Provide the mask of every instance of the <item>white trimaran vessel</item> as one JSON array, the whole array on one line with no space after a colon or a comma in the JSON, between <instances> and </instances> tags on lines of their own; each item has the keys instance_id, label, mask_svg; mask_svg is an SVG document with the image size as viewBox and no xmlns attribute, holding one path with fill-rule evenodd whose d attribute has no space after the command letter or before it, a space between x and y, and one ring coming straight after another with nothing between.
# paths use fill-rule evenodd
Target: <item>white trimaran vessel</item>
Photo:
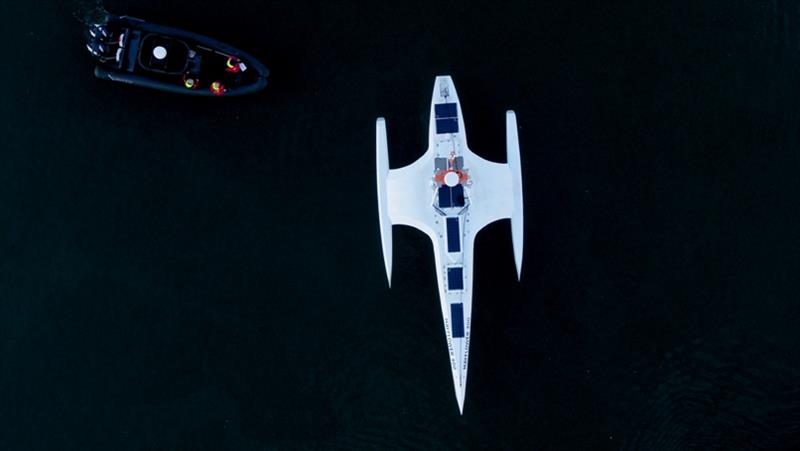
<instances>
[{"instance_id":1,"label":"white trimaran vessel","mask_svg":"<svg viewBox=\"0 0 800 451\"><path fill-rule=\"evenodd\" d=\"M385 267L390 286L392 269L392 225L407 225L419 229L431 238L434 250L442 312L456 396L461 413L463 409L467 377L472 307L473 249L476 234L489 223L510 217L513 247L518 279L521 274L523 247L523 199L517 125L515 112L506 112L507 164L489 162L468 149L460 103L451 76L436 77L430 115L429 148L421 158L406 167L389 170L386 126L383 118L377 119L376 128L378 207Z\"/></svg>"}]
</instances>

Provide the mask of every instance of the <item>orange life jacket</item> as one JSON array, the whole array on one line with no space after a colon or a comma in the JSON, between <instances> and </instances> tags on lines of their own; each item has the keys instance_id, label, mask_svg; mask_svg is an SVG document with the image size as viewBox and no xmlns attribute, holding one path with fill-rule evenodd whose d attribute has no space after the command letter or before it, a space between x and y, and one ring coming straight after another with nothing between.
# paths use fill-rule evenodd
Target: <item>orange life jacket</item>
<instances>
[{"instance_id":1,"label":"orange life jacket","mask_svg":"<svg viewBox=\"0 0 800 451\"><path fill-rule=\"evenodd\" d=\"M197 89L199 86L199 80L191 77L187 74L184 74L183 77L184 86L188 89Z\"/></svg>"},{"instance_id":2,"label":"orange life jacket","mask_svg":"<svg viewBox=\"0 0 800 451\"><path fill-rule=\"evenodd\" d=\"M239 65L240 62L239 59L233 56L230 56L227 61L226 64L226 72L233 73L239 73L241 69Z\"/></svg>"},{"instance_id":3,"label":"orange life jacket","mask_svg":"<svg viewBox=\"0 0 800 451\"><path fill-rule=\"evenodd\" d=\"M211 82L210 88L211 92L216 96L220 96L224 94L226 90L224 86L221 82L217 81L216 81L212 83Z\"/></svg>"}]
</instances>

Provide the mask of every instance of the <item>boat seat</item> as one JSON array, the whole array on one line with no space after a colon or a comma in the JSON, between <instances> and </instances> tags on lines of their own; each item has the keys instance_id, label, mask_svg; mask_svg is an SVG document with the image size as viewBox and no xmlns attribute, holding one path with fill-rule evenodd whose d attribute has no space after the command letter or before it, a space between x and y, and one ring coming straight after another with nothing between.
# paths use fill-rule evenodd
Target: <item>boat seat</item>
<instances>
[{"instance_id":1,"label":"boat seat","mask_svg":"<svg viewBox=\"0 0 800 451\"><path fill-rule=\"evenodd\" d=\"M136 59L137 52L133 50L138 48L141 38L141 32L137 31L132 31L128 39L128 45L131 50L127 53L128 57L125 66L125 71L132 72L136 66L137 58Z\"/></svg>"},{"instance_id":2,"label":"boat seat","mask_svg":"<svg viewBox=\"0 0 800 451\"><path fill-rule=\"evenodd\" d=\"M189 59L187 71L193 75L198 75L201 73L202 61L202 56L198 53L195 52L195 55Z\"/></svg>"}]
</instances>

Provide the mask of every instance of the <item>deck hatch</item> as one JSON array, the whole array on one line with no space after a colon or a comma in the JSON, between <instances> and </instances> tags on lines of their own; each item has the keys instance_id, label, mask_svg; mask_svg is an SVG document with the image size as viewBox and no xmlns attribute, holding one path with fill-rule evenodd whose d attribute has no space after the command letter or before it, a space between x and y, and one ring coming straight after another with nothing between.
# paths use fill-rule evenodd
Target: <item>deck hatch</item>
<instances>
[{"instance_id":1,"label":"deck hatch","mask_svg":"<svg viewBox=\"0 0 800 451\"><path fill-rule=\"evenodd\" d=\"M464 285L463 278L463 267L448 267L447 270L447 277L448 291L456 291L463 290Z\"/></svg>"},{"instance_id":2,"label":"deck hatch","mask_svg":"<svg viewBox=\"0 0 800 451\"><path fill-rule=\"evenodd\" d=\"M447 244L448 252L455 253L461 251L460 244L460 236L461 238L459 223L459 218L446 218Z\"/></svg>"},{"instance_id":3,"label":"deck hatch","mask_svg":"<svg viewBox=\"0 0 800 451\"><path fill-rule=\"evenodd\" d=\"M451 310L451 315L452 337L455 338L464 338L464 326L463 307L462 303L450 304Z\"/></svg>"}]
</instances>

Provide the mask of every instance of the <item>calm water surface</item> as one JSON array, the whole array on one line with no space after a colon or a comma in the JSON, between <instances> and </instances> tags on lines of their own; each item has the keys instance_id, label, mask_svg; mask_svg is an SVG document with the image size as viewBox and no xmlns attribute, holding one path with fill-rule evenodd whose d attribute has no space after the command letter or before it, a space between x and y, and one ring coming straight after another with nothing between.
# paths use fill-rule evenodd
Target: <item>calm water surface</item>
<instances>
[{"instance_id":1,"label":"calm water surface","mask_svg":"<svg viewBox=\"0 0 800 451\"><path fill-rule=\"evenodd\" d=\"M0 163L0 450L531 449L566 450L800 449L800 281L799 187L800 10L789 0L662 2L376 2L232 1L218 2L108 1L107 9L205 33L248 50L272 68L271 86L258 96L224 100L183 98L94 80L75 16L85 6L70 2L10 0L4 4ZM478 237L470 375L464 416L459 416L452 389L429 242L419 231L395 228L394 287L387 289L380 251L374 190L374 119L387 117L393 168L414 161L426 147L430 92L438 74L452 74L460 94L471 148L487 158L504 161L504 110L515 109L519 118L526 202L525 262L521 284L516 282L508 223L492 225Z\"/></svg>"}]
</instances>

